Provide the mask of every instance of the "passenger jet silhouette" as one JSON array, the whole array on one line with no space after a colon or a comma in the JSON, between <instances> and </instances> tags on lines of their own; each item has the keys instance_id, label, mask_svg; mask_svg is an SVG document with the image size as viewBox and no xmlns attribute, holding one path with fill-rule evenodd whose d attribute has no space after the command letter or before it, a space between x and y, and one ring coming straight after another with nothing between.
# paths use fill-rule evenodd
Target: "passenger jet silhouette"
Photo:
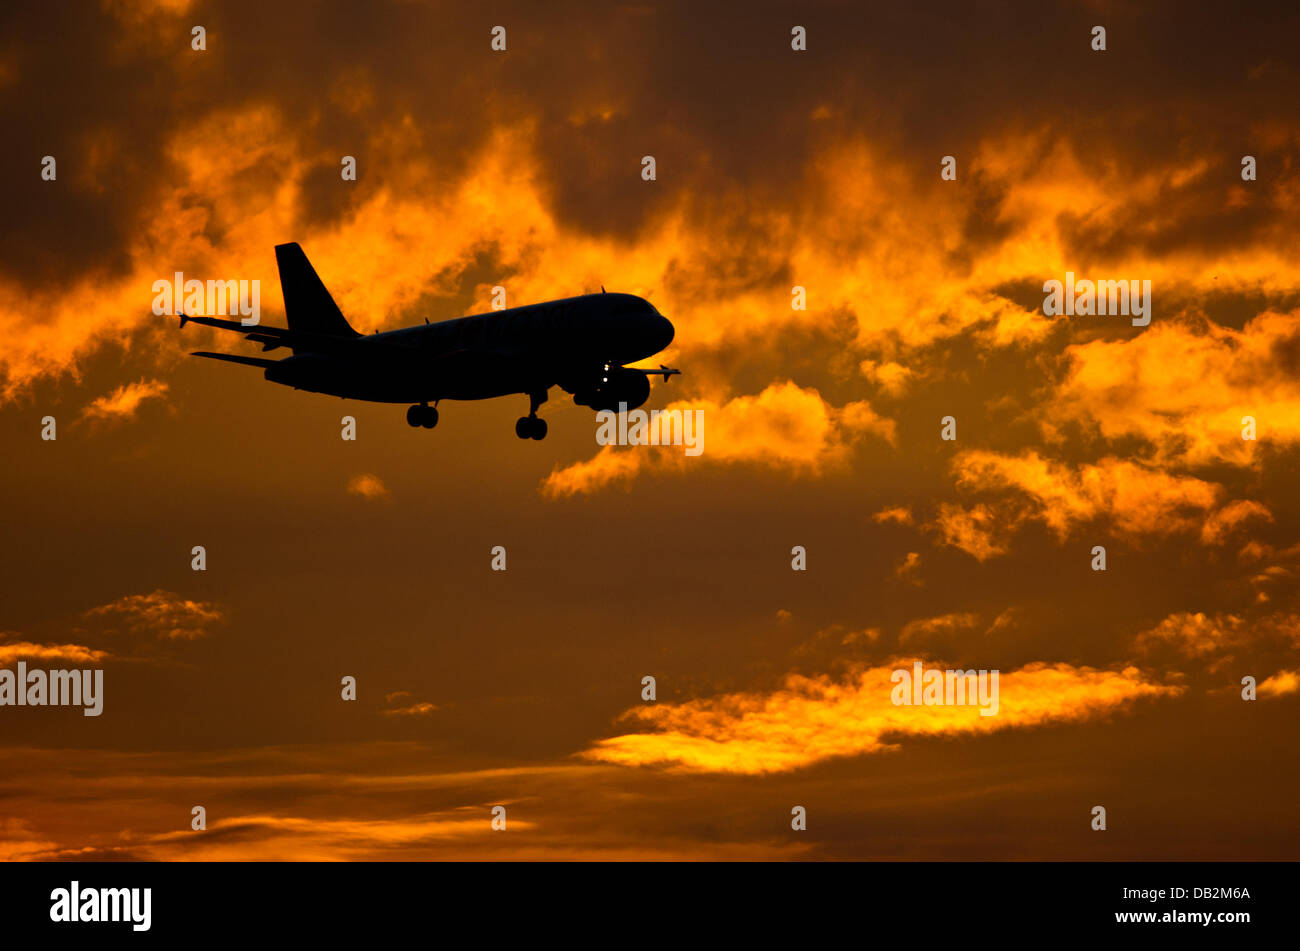
<instances>
[{"instance_id":1,"label":"passenger jet silhouette","mask_svg":"<svg viewBox=\"0 0 1300 951\"><path fill-rule=\"evenodd\" d=\"M190 322L243 333L266 351L288 346L294 354L278 360L199 350L192 355L263 368L266 380L304 390L365 401L411 403L406 419L412 427L434 428L438 420L437 403L442 400L473 400L525 393L530 401L529 414L516 422L516 434L522 439L543 439L548 425L536 414L552 386L558 385L579 404L599 411L637 408L650 397L649 376L662 374L665 380L681 371L663 366L656 370L628 368L624 364L645 359L665 349L674 338L674 326L647 301L632 295L603 292L367 335L360 334L349 325L297 242L275 247L288 329L243 324L237 320L181 314L180 327Z\"/></svg>"}]
</instances>

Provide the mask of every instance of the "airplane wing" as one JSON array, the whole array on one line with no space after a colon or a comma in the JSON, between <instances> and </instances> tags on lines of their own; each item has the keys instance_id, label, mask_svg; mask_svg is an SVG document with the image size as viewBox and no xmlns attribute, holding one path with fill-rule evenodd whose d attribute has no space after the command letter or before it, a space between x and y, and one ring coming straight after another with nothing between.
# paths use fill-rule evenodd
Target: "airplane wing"
<instances>
[{"instance_id":1,"label":"airplane wing","mask_svg":"<svg viewBox=\"0 0 1300 951\"><path fill-rule=\"evenodd\" d=\"M197 351L190 354L197 356L240 364L264 368L274 365L279 361L267 358L250 357L233 354L202 351Z\"/></svg>"},{"instance_id":2,"label":"airplane wing","mask_svg":"<svg viewBox=\"0 0 1300 951\"><path fill-rule=\"evenodd\" d=\"M189 316L182 313L180 317L180 327L190 322L225 330L243 332L246 338L263 344L263 352L285 346L319 352L335 352L348 349L356 338L344 338L326 334L260 325L244 325L240 321L202 316Z\"/></svg>"}]
</instances>

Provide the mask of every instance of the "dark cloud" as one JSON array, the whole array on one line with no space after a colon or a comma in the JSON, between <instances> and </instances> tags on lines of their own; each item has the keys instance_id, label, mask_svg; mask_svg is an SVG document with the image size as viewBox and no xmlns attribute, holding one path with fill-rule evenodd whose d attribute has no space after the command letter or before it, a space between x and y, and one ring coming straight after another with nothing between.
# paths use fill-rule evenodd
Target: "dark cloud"
<instances>
[{"instance_id":1,"label":"dark cloud","mask_svg":"<svg viewBox=\"0 0 1300 951\"><path fill-rule=\"evenodd\" d=\"M940 155L958 154L964 169L978 143L1007 128L1047 129L1074 143L1083 161L1103 163L1122 155L1136 177L1192 139L1190 157L1216 150L1227 175L1241 153L1281 164L1286 155L1259 142L1260 125L1288 120L1298 90L1292 43L1298 13L1284 3L1231 11L1218 5L918 5L880 10L831 3L799 8L760 2L739 15L724 5L644 4L534 6L382 3L197 4L183 15L132 13L148 6L123 1L61 16L34 2L7 6L4 17L9 74L0 112L13 144L0 159L7 223L0 230L0 270L32 286L89 272L123 273L130 235L148 226L160 188L175 179L165 146L180 129L214 111L273 101L294 140L315 157L302 204L304 225L337 221L349 208L343 191L328 188L341 155L357 154L365 186L407 186L404 161L420 154L437 168L432 186L453 182L496 125L523 119L536 124L538 153L560 219L591 233L629 235L688 191L767 184L755 201L794 202L796 182L825 134L865 136L905 159L919 180L933 176ZM1150 239L1164 243L1237 240L1266 226L1278 212L1260 200L1223 218L1206 207L1213 185L1154 197L1180 224ZM978 198L967 229L974 240L994 238L997 192ZM635 189L643 154L657 156L660 181ZM39 183L39 158L48 152L59 159L59 183ZM810 31L807 53L791 53L788 33L796 20ZM1109 49L1095 54L1087 45L1092 24L1107 25ZM507 25L510 51L492 55L488 30ZM189 50L189 25L208 28L207 52ZM246 184L249 201L265 193L266 168ZM221 210L226 227L236 227L246 208ZM224 145L216 135L206 146L218 156ZM1084 248L1107 239L1081 233Z\"/></svg>"}]
</instances>

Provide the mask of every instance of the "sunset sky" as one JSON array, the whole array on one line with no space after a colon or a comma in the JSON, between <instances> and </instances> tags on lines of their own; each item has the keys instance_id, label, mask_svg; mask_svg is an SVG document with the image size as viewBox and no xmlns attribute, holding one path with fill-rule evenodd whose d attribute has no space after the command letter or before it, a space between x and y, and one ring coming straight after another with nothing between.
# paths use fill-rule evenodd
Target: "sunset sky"
<instances>
[{"instance_id":1,"label":"sunset sky","mask_svg":"<svg viewBox=\"0 0 1300 951\"><path fill-rule=\"evenodd\" d=\"M1294 859L1300 856L1300 494L1300 13L1293 4L1083 3L1058 4L217 2L105 0L73 4L8 3L0 15L0 444L0 667L103 668L105 710L0 707L0 859ZM600 290L643 295L675 324L671 382L655 381L648 408L702 409L705 448L598 446L594 413L552 389L543 443L514 437L526 397L442 405L436 430L408 428L403 406L344 401L269 384L256 369L189 358L197 348L258 355L256 344L152 313L153 282L173 277L260 280L264 323L285 326L273 246L298 241L351 323L364 333L487 311L496 284L514 306ZM919 660L928 667L1000 670L1001 711L893 705L889 673ZM1044 281L1078 278L1151 281L1153 318L1043 315ZM356 417L357 440L340 439L341 416ZM657 678L657 702L642 702L642 677ZM206 547L207 571L190 570L193 546ZM490 49L493 26L507 28L507 51ZM791 830L792 807L807 808L807 831Z\"/></svg>"}]
</instances>

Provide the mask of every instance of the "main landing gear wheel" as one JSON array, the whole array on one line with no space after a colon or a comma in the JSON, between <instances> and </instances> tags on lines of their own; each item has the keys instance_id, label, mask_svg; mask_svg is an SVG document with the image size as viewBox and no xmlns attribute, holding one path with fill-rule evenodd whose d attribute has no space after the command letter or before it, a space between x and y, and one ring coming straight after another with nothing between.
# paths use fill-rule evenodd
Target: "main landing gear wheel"
<instances>
[{"instance_id":1,"label":"main landing gear wheel","mask_svg":"<svg viewBox=\"0 0 1300 951\"><path fill-rule=\"evenodd\" d=\"M518 419L515 427L516 435L521 439L541 440L547 435L548 426L545 420L535 416L526 416Z\"/></svg>"},{"instance_id":2,"label":"main landing gear wheel","mask_svg":"<svg viewBox=\"0 0 1300 951\"><path fill-rule=\"evenodd\" d=\"M431 429L437 425L438 419L438 413L437 409L426 404L417 404L407 408L406 419L409 425L413 427L421 427Z\"/></svg>"},{"instance_id":3,"label":"main landing gear wheel","mask_svg":"<svg viewBox=\"0 0 1300 951\"><path fill-rule=\"evenodd\" d=\"M537 416L537 411L541 404L547 401L547 389L542 389L529 394L530 406L529 415L518 420L515 428L517 436L521 439L527 439L542 440L546 436L548 428L546 421Z\"/></svg>"}]
</instances>

